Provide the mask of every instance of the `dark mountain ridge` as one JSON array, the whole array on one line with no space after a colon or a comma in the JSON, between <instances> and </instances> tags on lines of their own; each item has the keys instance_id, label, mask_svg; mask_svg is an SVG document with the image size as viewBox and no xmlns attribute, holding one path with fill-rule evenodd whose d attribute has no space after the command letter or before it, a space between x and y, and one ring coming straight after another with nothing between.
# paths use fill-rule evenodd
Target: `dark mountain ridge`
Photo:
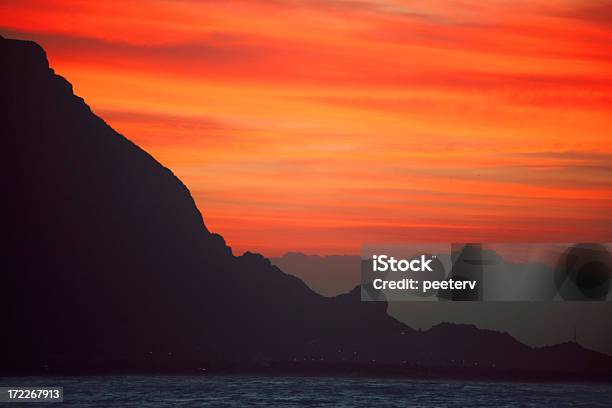
<instances>
[{"instance_id":1,"label":"dark mountain ridge","mask_svg":"<svg viewBox=\"0 0 612 408\"><path fill-rule=\"evenodd\" d=\"M178 369L190 372L206 367L268 368L280 363L287 371L315 365L326 372L378 371L376 367L393 367L393 373L409 374L431 369L462 376L482 367L500 372L571 375L583 378L609 378L612 372L612 358L574 346L535 350L504 334L458 325L441 325L420 333L386 315L386 302L360 303L360 288L330 299L316 294L299 279L282 272L261 255L249 253L235 257L221 236L209 232L187 188L166 168L95 115L80 97L74 96L71 85L49 68L45 53L36 43L0 38L1 106L5 182L5 244L2 248L4 264L0 294L5 326L0 342L0 374L59 372L170 371Z\"/></svg>"}]
</instances>

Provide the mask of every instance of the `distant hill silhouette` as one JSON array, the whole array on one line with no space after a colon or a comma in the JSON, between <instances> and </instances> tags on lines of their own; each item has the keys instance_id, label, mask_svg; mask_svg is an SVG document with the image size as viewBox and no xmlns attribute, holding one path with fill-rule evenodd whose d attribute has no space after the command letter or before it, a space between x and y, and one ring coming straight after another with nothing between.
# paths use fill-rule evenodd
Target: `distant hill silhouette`
<instances>
[{"instance_id":1,"label":"distant hill silhouette","mask_svg":"<svg viewBox=\"0 0 612 408\"><path fill-rule=\"evenodd\" d=\"M1 118L4 173L3 227L1 304L3 312L3 332L0 338L0 373L83 372L198 370L202 368L229 367L239 370L254 367L282 367L288 371L315 364L326 372L360 369L372 373L389 371L406 374L449 369L452 376L486 368L486 374L507 372L609 377L612 365L609 357L571 344L536 350L522 344L506 334L481 330L471 326L441 325L420 333L387 316L385 302L361 303L359 288L333 298L320 297L297 278L286 274L257 253L234 256L221 237L208 231L186 187L169 171L148 154L114 130L92 112L67 81L52 72L41 47L31 42L0 39Z\"/></svg>"},{"instance_id":2,"label":"distant hill silhouette","mask_svg":"<svg viewBox=\"0 0 612 408\"><path fill-rule=\"evenodd\" d=\"M318 293L327 296L334 296L349 291L361 282L360 270L361 258L357 255L333 255L327 256L313 255L309 255L298 252L288 252L281 256L269 259L271 262L285 272L289 273L302 279L307 285Z\"/></svg>"}]
</instances>

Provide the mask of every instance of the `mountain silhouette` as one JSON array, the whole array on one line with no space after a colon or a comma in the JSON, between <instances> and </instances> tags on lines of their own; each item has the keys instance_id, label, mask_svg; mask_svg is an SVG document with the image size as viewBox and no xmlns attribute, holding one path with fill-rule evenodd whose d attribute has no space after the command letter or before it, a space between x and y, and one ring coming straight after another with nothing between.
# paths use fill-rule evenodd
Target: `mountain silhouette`
<instances>
[{"instance_id":1,"label":"mountain silhouette","mask_svg":"<svg viewBox=\"0 0 612 408\"><path fill-rule=\"evenodd\" d=\"M0 343L0 373L89 372L198 370L230 367L234 370L314 367L323 372L361 370L368 372L426 373L430 370L450 370L451 376L484 369L495 372L548 373L586 377L611 375L611 358L574 344L535 350L504 334L461 325L440 325L424 332L415 331L386 314L386 302L360 302L360 288L329 299L312 291L300 279L286 274L261 255L249 253L236 257L220 235L209 232L187 188L166 168L95 115L80 97L75 96L69 83L50 69L43 48L32 42L0 38L1 121L5 179L3 267L0 294L4 328Z\"/></svg>"},{"instance_id":2,"label":"mountain silhouette","mask_svg":"<svg viewBox=\"0 0 612 408\"><path fill-rule=\"evenodd\" d=\"M326 256L312 255L308 255L298 252L288 252L281 256L270 259L273 264L285 272L289 273L300 278L311 288L317 292L325 296L334 296L351 290L354 286L359 284L361 280L360 268L361 262L360 256L356 255L332 255Z\"/></svg>"}]
</instances>

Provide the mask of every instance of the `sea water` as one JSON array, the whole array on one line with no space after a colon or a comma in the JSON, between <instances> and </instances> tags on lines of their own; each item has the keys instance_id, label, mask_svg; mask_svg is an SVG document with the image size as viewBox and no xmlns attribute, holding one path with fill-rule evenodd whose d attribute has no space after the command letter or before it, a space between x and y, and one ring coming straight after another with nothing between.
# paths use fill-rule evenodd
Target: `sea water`
<instances>
[{"instance_id":1,"label":"sea water","mask_svg":"<svg viewBox=\"0 0 612 408\"><path fill-rule=\"evenodd\" d=\"M539 407L612 407L612 384L550 383L527 383L392 379L314 377L215 376L122 376L88 377L0 377L0 386L18 386L63 387L64 403L11 404L16 407L25 406L106 406L110 407L203 406L226 407L261 406L374 407Z\"/></svg>"}]
</instances>

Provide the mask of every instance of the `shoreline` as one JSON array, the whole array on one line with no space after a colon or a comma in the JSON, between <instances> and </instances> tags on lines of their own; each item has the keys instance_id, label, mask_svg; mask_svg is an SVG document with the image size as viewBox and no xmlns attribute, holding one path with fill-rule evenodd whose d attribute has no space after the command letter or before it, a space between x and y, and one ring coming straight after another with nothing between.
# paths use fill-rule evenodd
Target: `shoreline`
<instances>
[{"instance_id":1,"label":"shoreline","mask_svg":"<svg viewBox=\"0 0 612 408\"><path fill-rule=\"evenodd\" d=\"M384 366L374 367L370 366L332 367L311 366L291 367L279 364L270 364L269 366L233 367L228 366L222 367L218 366L206 368L202 367L160 367L86 368L73 368L38 370L22 370L0 371L0 378L29 377L101 377L124 376L183 376L187 377L198 376L207 377L230 376L234 377L249 376L274 377L358 378L383 379L406 379L422 381L434 380L453 381L497 382L536 383L586 383L599 384L603 383L612 384L612 373L604 374L569 373L556 373L543 371L482 369L456 370L448 368L436 368L416 367L408 368L393 366Z\"/></svg>"}]
</instances>

